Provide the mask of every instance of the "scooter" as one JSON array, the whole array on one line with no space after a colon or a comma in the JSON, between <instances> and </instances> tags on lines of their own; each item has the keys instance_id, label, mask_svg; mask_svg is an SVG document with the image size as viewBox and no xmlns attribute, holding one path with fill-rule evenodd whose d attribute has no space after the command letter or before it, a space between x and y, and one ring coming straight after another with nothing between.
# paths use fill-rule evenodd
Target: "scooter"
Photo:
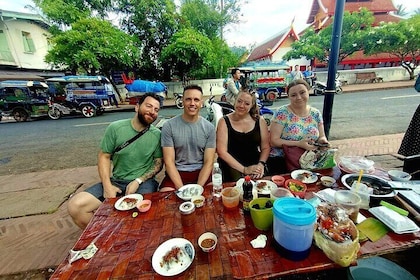
<instances>
[{"instance_id":1,"label":"scooter","mask_svg":"<svg viewBox=\"0 0 420 280\"><path fill-rule=\"evenodd\" d=\"M323 82L317 81L315 81L313 87L314 96L315 95L324 95L327 87L327 84ZM337 78L335 80L335 85L336 93L338 94L342 93L342 85L341 81Z\"/></svg>"},{"instance_id":2,"label":"scooter","mask_svg":"<svg viewBox=\"0 0 420 280\"><path fill-rule=\"evenodd\" d=\"M177 108L182 109L184 108L183 102L182 98L183 100L183 94L181 93L174 93L175 100L175 104Z\"/></svg>"},{"instance_id":3,"label":"scooter","mask_svg":"<svg viewBox=\"0 0 420 280\"><path fill-rule=\"evenodd\" d=\"M266 122L267 126L270 126L272 117L273 117L274 113L274 111L269 108L265 107L263 103L258 99L257 100L257 104L259 108L259 114L263 117Z\"/></svg>"}]
</instances>

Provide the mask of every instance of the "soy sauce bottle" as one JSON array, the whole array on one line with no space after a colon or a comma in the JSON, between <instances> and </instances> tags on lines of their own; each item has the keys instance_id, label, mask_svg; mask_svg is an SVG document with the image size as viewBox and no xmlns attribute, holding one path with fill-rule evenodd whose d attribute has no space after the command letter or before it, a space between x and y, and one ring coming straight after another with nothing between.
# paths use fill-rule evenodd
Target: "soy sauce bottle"
<instances>
[{"instance_id":1,"label":"soy sauce bottle","mask_svg":"<svg viewBox=\"0 0 420 280\"><path fill-rule=\"evenodd\" d=\"M242 186L243 192L243 208L244 212L250 212L249 204L250 202L253 198L252 190L253 188L253 184L252 184L250 176L246 175L248 176L245 176L245 179Z\"/></svg>"}]
</instances>

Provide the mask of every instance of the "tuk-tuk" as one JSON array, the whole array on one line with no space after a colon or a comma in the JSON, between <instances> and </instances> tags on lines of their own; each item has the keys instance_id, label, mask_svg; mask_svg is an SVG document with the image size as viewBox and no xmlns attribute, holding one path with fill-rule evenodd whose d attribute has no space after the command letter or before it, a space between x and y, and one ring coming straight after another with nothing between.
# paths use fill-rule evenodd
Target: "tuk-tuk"
<instances>
[{"instance_id":1,"label":"tuk-tuk","mask_svg":"<svg viewBox=\"0 0 420 280\"><path fill-rule=\"evenodd\" d=\"M38 81L12 80L8 80L0 82L0 118L11 116L18 122L22 122L26 121L30 118L38 118L47 116L48 110L48 93L47 91L48 87L45 83Z\"/></svg>"},{"instance_id":2,"label":"tuk-tuk","mask_svg":"<svg viewBox=\"0 0 420 280\"><path fill-rule=\"evenodd\" d=\"M112 86L107 78L103 76L64 76L60 77L50 78L46 80L49 87L50 101L50 109L48 115L53 119L57 119L64 115L68 115L81 113L84 117L92 117L96 115L101 115L110 104L109 101L109 95L114 94ZM113 91L109 94L107 91Z\"/></svg>"},{"instance_id":3,"label":"tuk-tuk","mask_svg":"<svg viewBox=\"0 0 420 280\"><path fill-rule=\"evenodd\" d=\"M238 68L244 75L248 87L255 90L258 94L260 100L264 100L273 101L277 98L281 98L282 94L286 92L287 84L288 84L287 77L287 70L291 68L283 62L263 62L255 63L257 62L253 62L242 65Z\"/></svg>"}]
</instances>

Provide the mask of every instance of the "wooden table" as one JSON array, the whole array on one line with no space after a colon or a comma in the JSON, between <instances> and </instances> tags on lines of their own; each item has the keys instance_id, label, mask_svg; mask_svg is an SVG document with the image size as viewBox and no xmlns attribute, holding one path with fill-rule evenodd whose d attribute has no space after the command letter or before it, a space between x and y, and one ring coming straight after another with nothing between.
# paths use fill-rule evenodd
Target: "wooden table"
<instances>
[{"instance_id":1,"label":"wooden table","mask_svg":"<svg viewBox=\"0 0 420 280\"><path fill-rule=\"evenodd\" d=\"M183 201L173 194L166 198L169 193L154 193L143 196L152 200L152 207L148 212L132 217L134 210L119 211L114 208L115 199L108 199L101 206L74 246L74 250L82 250L93 241L99 249L91 260L80 259L70 265L67 259L63 260L50 279L168 279L154 272L151 262L153 253L160 244L172 238L181 237L190 240L194 246L196 254L191 266L181 274L168 278L175 279L263 279L299 273L307 273L339 267L329 260L322 251L313 245L311 248L309 257L301 261L291 261L284 258L275 250L272 230L264 232L258 230L254 227L250 216L243 213L241 209L227 210L223 207L222 201L211 197L211 186L206 186L204 194L206 198L205 205L195 210L195 224L189 227L182 227L178 207ZM391 232L375 243L368 241L361 243L360 258L405 250L420 244L420 232L400 235ZM210 231L218 235L218 244L215 251L208 253L202 252L197 243L198 237L205 231ZM262 249L254 249L249 242L262 233L268 236L267 246ZM341 174L339 168L324 171L325 175L331 175L338 179ZM311 191L319 191L319 184L308 184L307 197L311 197ZM234 182L223 186L233 186Z\"/></svg>"}]
</instances>

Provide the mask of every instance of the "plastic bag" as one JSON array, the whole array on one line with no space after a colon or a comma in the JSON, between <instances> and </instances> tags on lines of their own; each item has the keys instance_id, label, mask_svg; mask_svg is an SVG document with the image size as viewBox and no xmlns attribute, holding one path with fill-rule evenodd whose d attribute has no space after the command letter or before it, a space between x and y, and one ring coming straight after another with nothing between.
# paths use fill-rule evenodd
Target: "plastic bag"
<instances>
[{"instance_id":1,"label":"plastic bag","mask_svg":"<svg viewBox=\"0 0 420 280\"><path fill-rule=\"evenodd\" d=\"M305 151L302 155L299 160L300 165L302 169L310 170L321 169L327 169L336 166L335 156L337 149L318 149L316 150L311 150Z\"/></svg>"}]
</instances>

